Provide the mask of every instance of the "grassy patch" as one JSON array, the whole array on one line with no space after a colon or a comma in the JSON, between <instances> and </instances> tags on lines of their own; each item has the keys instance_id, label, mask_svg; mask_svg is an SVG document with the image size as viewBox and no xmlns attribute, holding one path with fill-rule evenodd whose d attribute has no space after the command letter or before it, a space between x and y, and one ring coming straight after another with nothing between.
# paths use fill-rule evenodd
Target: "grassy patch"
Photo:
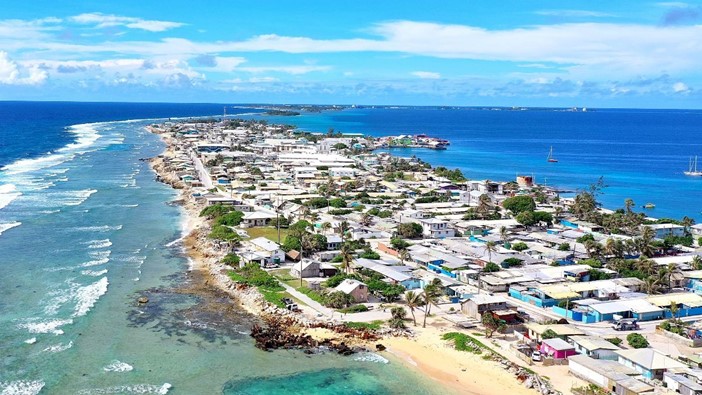
<instances>
[{"instance_id":1,"label":"grassy patch","mask_svg":"<svg viewBox=\"0 0 702 395\"><path fill-rule=\"evenodd\" d=\"M453 342L456 350L469 352L477 354L481 354L483 345L478 341L466 334L457 332L448 332L450 333L445 333L442 337L443 340L449 340Z\"/></svg>"},{"instance_id":2,"label":"grassy patch","mask_svg":"<svg viewBox=\"0 0 702 395\"><path fill-rule=\"evenodd\" d=\"M287 292L282 292L263 288L259 288L259 291L263 296L265 300L281 308L285 308L285 304L283 303L282 299L286 297L291 297Z\"/></svg>"},{"instance_id":3,"label":"grassy patch","mask_svg":"<svg viewBox=\"0 0 702 395\"><path fill-rule=\"evenodd\" d=\"M304 287L298 287L295 289L306 295L311 299L319 303L323 303L324 298L322 294L319 292L303 286Z\"/></svg>"},{"instance_id":4,"label":"grassy patch","mask_svg":"<svg viewBox=\"0 0 702 395\"><path fill-rule=\"evenodd\" d=\"M260 237L264 237L274 242L278 243L277 228L271 227L253 227L251 228L247 228L246 231L249 236L252 239ZM285 239L288 234L288 229L280 228L280 236L281 244Z\"/></svg>"},{"instance_id":5,"label":"grassy patch","mask_svg":"<svg viewBox=\"0 0 702 395\"><path fill-rule=\"evenodd\" d=\"M472 335L475 336L484 336L484 334L479 332L472 332Z\"/></svg>"},{"instance_id":6,"label":"grassy patch","mask_svg":"<svg viewBox=\"0 0 702 395\"><path fill-rule=\"evenodd\" d=\"M285 269L276 269L269 272L283 282L288 283L288 282L297 279L292 276L291 277L289 269L283 268ZM298 280L298 285L299 283L299 279L296 280Z\"/></svg>"},{"instance_id":7,"label":"grassy patch","mask_svg":"<svg viewBox=\"0 0 702 395\"><path fill-rule=\"evenodd\" d=\"M374 320L376 321L368 322L346 322L345 324L348 328L357 329L367 329L376 330L380 329L381 326L383 322L382 320Z\"/></svg>"},{"instance_id":8,"label":"grassy patch","mask_svg":"<svg viewBox=\"0 0 702 395\"><path fill-rule=\"evenodd\" d=\"M354 305L347 308L337 310L340 312L343 313L354 313L365 312L369 311L368 307L362 304L357 304L359 305Z\"/></svg>"}]
</instances>

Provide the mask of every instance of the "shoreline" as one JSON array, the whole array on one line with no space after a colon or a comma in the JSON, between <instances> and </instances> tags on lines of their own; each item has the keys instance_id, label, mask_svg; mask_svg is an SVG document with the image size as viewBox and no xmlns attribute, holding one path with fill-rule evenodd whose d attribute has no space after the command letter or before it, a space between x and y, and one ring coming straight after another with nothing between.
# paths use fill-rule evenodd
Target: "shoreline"
<instances>
[{"instance_id":1,"label":"shoreline","mask_svg":"<svg viewBox=\"0 0 702 395\"><path fill-rule=\"evenodd\" d=\"M190 190L164 167L162 157L174 154L173 140L148 128L152 132L160 136L165 145L164 151L158 156L149 160L152 169L161 181L180 191L177 200L182 202L183 217L182 240L185 253L189 261L189 272L197 271L199 275L189 275L191 279L202 281L204 285L223 291L248 313L262 321L281 316L291 319L296 324L289 331L304 337L310 336L316 342L340 341L352 347L360 347L370 352L376 352L373 346L377 341L370 342L345 336L329 328L320 326L329 325L328 321L309 316L302 317L267 303L255 287L243 286L232 281L225 273L230 269L219 262L226 252L214 250L206 238L206 232L209 227L207 221L198 215L203 206L186 193ZM536 393L535 389L527 388L497 362L483 359L478 355L456 350L439 336L447 330L445 321L437 324L437 318L431 318L428 328L408 326L412 336L401 336L383 335L378 339L387 349L383 352L423 379L432 381L442 386L444 390L450 393L485 394L502 394L506 388L510 393L527 395ZM490 384L498 380L501 386L488 391Z\"/></svg>"}]
</instances>

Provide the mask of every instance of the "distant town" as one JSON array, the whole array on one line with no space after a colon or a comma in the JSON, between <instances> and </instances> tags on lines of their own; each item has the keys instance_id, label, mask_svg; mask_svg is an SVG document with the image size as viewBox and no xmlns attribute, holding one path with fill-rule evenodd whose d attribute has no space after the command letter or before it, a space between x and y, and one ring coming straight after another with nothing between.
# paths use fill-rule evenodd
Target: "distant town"
<instances>
[{"instance_id":1,"label":"distant town","mask_svg":"<svg viewBox=\"0 0 702 395\"><path fill-rule=\"evenodd\" d=\"M558 190L535 184L531 175L519 175L513 180L473 180L459 170L432 166L415 157L399 157L385 151L399 147L450 149L450 141L421 134L375 137L337 132L313 133L260 121L222 118L218 120L170 122L149 126L168 144L165 152L153 161L159 179L180 190L190 215L202 222L196 247L217 262L208 269L224 277L222 287L246 286L278 314L311 322L330 322L384 336L382 349L394 343L414 360L431 364L428 353L440 354L450 373L466 353L486 356L475 364L488 364L486 370L505 370L519 385L545 393L611 394L702 393L702 227L687 217L679 219L653 218L635 209L647 202L622 201L622 208L602 208L598 200L604 180L570 198L561 197ZM298 108L278 107L267 109L271 115L296 116ZM432 348L407 345L393 337L411 336L420 344L439 344Z\"/></svg>"}]
</instances>

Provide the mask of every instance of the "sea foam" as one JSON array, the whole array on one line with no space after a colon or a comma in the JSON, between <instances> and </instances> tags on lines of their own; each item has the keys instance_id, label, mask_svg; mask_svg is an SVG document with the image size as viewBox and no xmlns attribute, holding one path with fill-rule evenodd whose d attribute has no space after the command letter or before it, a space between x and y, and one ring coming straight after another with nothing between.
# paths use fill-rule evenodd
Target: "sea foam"
<instances>
[{"instance_id":1,"label":"sea foam","mask_svg":"<svg viewBox=\"0 0 702 395\"><path fill-rule=\"evenodd\" d=\"M39 394L42 389L45 385L44 381L38 380L32 381L18 380L20 381L4 382L0 382L0 395L34 395Z\"/></svg>"},{"instance_id":2,"label":"sea foam","mask_svg":"<svg viewBox=\"0 0 702 395\"><path fill-rule=\"evenodd\" d=\"M61 326L68 325L73 323L73 319L56 319L54 320L45 321L37 322L31 322L20 324L19 323L18 327L25 329L30 333L51 333L57 335L64 334L63 330L59 329Z\"/></svg>"},{"instance_id":3,"label":"sea foam","mask_svg":"<svg viewBox=\"0 0 702 395\"><path fill-rule=\"evenodd\" d=\"M73 317L85 316L95 304L100 297L106 293L109 283L107 277L104 277L96 282L87 286L79 288L74 296L77 301Z\"/></svg>"},{"instance_id":4,"label":"sea foam","mask_svg":"<svg viewBox=\"0 0 702 395\"><path fill-rule=\"evenodd\" d=\"M129 365L128 363L122 362L118 360L114 360L108 365L102 369L106 372L128 372L133 370L133 366Z\"/></svg>"},{"instance_id":5,"label":"sea foam","mask_svg":"<svg viewBox=\"0 0 702 395\"><path fill-rule=\"evenodd\" d=\"M142 384L132 385L127 385L103 388L84 390L76 393L79 395L92 395L115 394L159 394L163 395L167 394L172 387L168 382L161 385Z\"/></svg>"},{"instance_id":6,"label":"sea foam","mask_svg":"<svg viewBox=\"0 0 702 395\"><path fill-rule=\"evenodd\" d=\"M0 209L4 208L17 198L23 194L17 190L16 184L5 184L0 186Z\"/></svg>"},{"instance_id":7,"label":"sea foam","mask_svg":"<svg viewBox=\"0 0 702 395\"><path fill-rule=\"evenodd\" d=\"M23 223L19 222L13 222L9 223L0 223L0 235L6 231L10 229L21 225Z\"/></svg>"}]
</instances>

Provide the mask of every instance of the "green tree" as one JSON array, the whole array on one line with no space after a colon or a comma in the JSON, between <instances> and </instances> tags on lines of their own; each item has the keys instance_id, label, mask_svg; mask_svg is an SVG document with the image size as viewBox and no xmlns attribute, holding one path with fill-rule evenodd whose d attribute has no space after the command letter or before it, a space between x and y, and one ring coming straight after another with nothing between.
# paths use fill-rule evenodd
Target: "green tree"
<instances>
[{"instance_id":1,"label":"green tree","mask_svg":"<svg viewBox=\"0 0 702 395\"><path fill-rule=\"evenodd\" d=\"M244 216L244 213L240 211L232 211L218 217L215 221L215 225L236 226L240 224Z\"/></svg>"},{"instance_id":2,"label":"green tree","mask_svg":"<svg viewBox=\"0 0 702 395\"><path fill-rule=\"evenodd\" d=\"M341 260L341 266L344 271L348 274L351 268L351 263L353 260L353 252L350 245L348 243L344 243L341 248L340 252Z\"/></svg>"},{"instance_id":3,"label":"green tree","mask_svg":"<svg viewBox=\"0 0 702 395\"><path fill-rule=\"evenodd\" d=\"M501 320L495 318L491 311L487 311L482 314L481 322L485 329L486 338L490 338L493 336L494 332L503 330L507 327L505 321Z\"/></svg>"},{"instance_id":4,"label":"green tree","mask_svg":"<svg viewBox=\"0 0 702 395\"><path fill-rule=\"evenodd\" d=\"M491 262L490 262L486 264L482 271L488 273L492 272L496 272L500 270L500 266L495 263Z\"/></svg>"},{"instance_id":5,"label":"green tree","mask_svg":"<svg viewBox=\"0 0 702 395\"><path fill-rule=\"evenodd\" d=\"M410 310L413 320L414 326L417 326L416 319L414 312L415 309L424 304L423 300L422 295L413 291L410 291L405 294L405 297L407 306Z\"/></svg>"},{"instance_id":6,"label":"green tree","mask_svg":"<svg viewBox=\"0 0 702 395\"><path fill-rule=\"evenodd\" d=\"M406 310L402 307L398 306L391 309L391 319L389 320L389 324L391 328L400 329L404 329L405 327L404 321L406 316Z\"/></svg>"},{"instance_id":7,"label":"green tree","mask_svg":"<svg viewBox=\"0 0 702 395\"><path fill-rule=\"evenodd\" d=\"M502 204L504 208L511 211L516 215L523 212L530 211L534 211L536 207L536 204L531 196L525 195L517 196L505 199Z\"/></svg>"},{"instance_id":8,"label":"green tree","mask_svg":"<svg viewBox=\"0 0 702 395\"><path fill-rule=\"evenodd\" d=\"M323 303L325 306L337 309L345 308L352 304L354 300L352 296L343 292L339 291L335 291L326 295L323 299Z\"/></svg>"},{"instance_id":9,"label":"green tree","mask_svg":"<svg viewBox=\"0 0 702 395\"><path fill-rule=\"evenodd\" d=\"M423 229L419 223L413 222L409 222L407 223L402 223L397 226L397 234L402 237L410 239L421 237Z\"/></svg>"},{"instance_id":10,"label":"green tree","mask_svg":"<svg viewBox=\"0 0 702 395\"><path fill-rule=\"evenodd\" d=\"M548 329L542 333L541 338L544 339L550 339L557 338L558 336L556 332L551 329Z\"/></svg>"},{"instance_id":11,"label":"green tree","mask_svg":"<svg viewBox=\"0 0 702 395\"><path fill-rule=\"evenodd\" d=\"M425 310L423 325L424 329L426 326L426 321L427 317L430 313L431 307L437 300L441 293L442 287L441 281L437 278L433 278L431 282L424 287L422 295L425 305L426 305Z\"/></svg>"},{"instance_id":12,"label":"green tree","mask_svg":"<svg viewBox=\"0 0 702 395\"><path fill-rule=\"evenodd\" d=\"M632 347L636 349L645 348L649 346L649 344L646 338L645 337L638 333L630 333L627 337L627 343Z\"/></svg>"},{"instance_id":13,"label":"green tree","mask_svg":"<svg viewBox=\"0 0 702 395\"><path fill-rule=\"evenodd\" d=\"M511 248L512 250L520 252L528 249L529 248L527 244L523 242L520 242L512 244Z\"/></svg>"}]
</instances>

